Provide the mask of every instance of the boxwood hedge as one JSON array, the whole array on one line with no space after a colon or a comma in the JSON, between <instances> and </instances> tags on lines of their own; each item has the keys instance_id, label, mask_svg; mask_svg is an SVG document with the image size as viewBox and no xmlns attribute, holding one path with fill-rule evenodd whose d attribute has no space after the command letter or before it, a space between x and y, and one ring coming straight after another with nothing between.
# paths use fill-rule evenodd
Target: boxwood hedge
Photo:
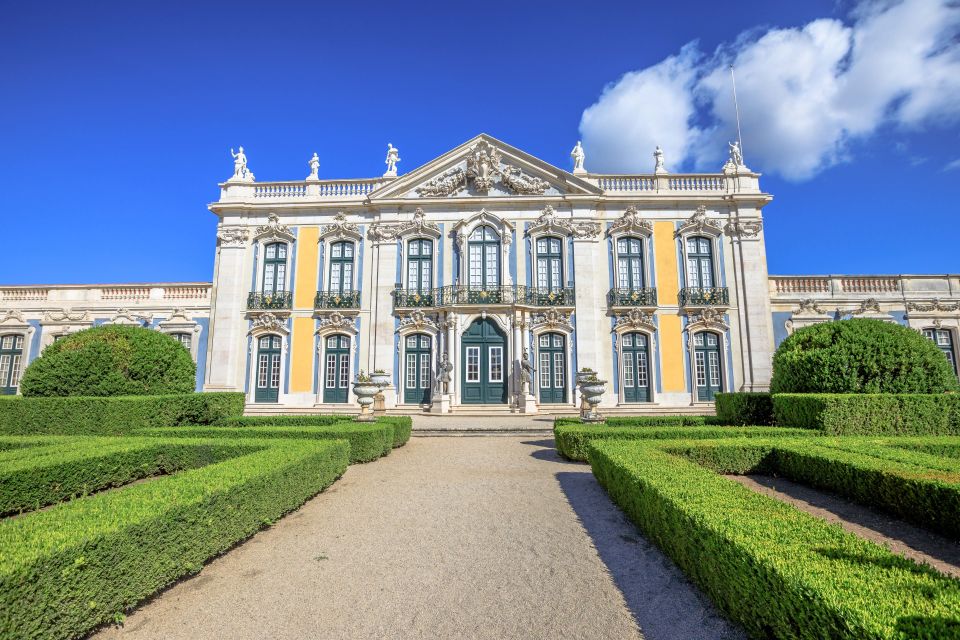
<instances>
[{"instance_id":1,"label":"boxwood hedge","mask_svg":"<svg viewBox=\"0 0 960 640\"><path fill-rule=\"evenodd\" d=\"M960 638L960 582L909 560L777 500L758 494L683 456L699 450L701 461L726 471L754 469L768 461L770 451L792 441L765 441L753 438L731 446L732 441L593 441L588 455L597 479L645 535L670 556L724 613L744 626L752 637L881 639L894 638ZM799 439L790 451L803 451L804 441Z\"/></svg>"},{"instance_id":2,"label":"boxwood hedge","mask_svg":"<svg viewBox=\"0 0 960 640\"><path fill-rule=\"evenodd\" d=\"M288 427L307 426L319 426L345 423L352 419L348 416L341 414L337 415L289 415L267 416L236 416L219 420L216 424L222 426L238 427L267 426L284 426ZM394 427L394 447L402 446L409 440L412 428L412 419L408 416L382 416L377 418L377 422L389 424Z\"/></svg>"},{"instance_id":3,"label":"boxwood hedge","mask_svg":"<svg viewBox=\"0 0 960 640\"><path fill-rule=\"evenodd\" d=\"M190 393L178 395L156 396L27 398L23 397L0 397L0 435L54 434L91 435L124 435L143 428L195 424L207 424L242 414L245 396L241 393Z\"/></svg>"},{"instance_id":4,"label":"boxwood hedge","mask_svg":"<svg viewBox=\"0 0 960 640\"><path fill-rule=\"evenodd\" d=\"M816 429L832 435L960 435L960 394L773 394L773 404L776 423L783 426Z\"/></svg>"},{"instance_id":5,"label":"boxwood hedge","mask_svg":"<svg viewBox=\"0 0 960 640\"><path fill-rule=\"evenodd\" d=\"M182 427L147 429L140 431L136 435L145 436L218 439L235 439L239 438L345 440L350 444L350 463L368 462L390 453L393 447L394 437L393 426L387 423L372 423L342 422L324 426L301 426L220 427L212 426Z\"/></svg>"},{"instance_id":6,"label":"boxwood hedge","mask_svg":"<svg viewBox=\"0 0 960 640\"><path fill-rule=\"evenodd\" d=\"M0 522L0 638L74 638L108 621L183 576L199 571L203 563L300 505L335 481L346 469L350 450L346 441L262 440L206 441L205 447L234 447L240 457L67 502Z\"/></svg>"},{"instance_id":7,"label":"boxwood hedge","mask_svg":"<svg viewBox=\"0 0 960 640\"><path fill-rule=\"evenodd\" d=\"M734 438L741 437L784 437L811 436L816 434L808 430L771 427L719 427L703 426L681 427L613 427L601 425L575 424L561 424L554 427L555 444L558 452L563 456L572 460L586 461L590 442L596 440L658 440L683 438L694 439Z\"/></svg>"},{"instance_id":8,"label":"boxwood hedge","mask_svg":"<svg viewBox=\"0 0 960 640\"><path fill-rule=\"evenodd\" d=\"M773 407L771 394L766 392L737 392L735 393L716 393L715 404L718 422L729 425L774 425Z\"/></svg>"},{"instance_id":9,"label":"boxwood hedge","mask_svg":"<svg viewBox=\"0 0 960 640\"><path fill-rule=\"evenodd\" d=\"M640 415L636 416L608 416L601 425L612 426L651 427L674 426L693 426L716 425L724 424L715 417L699 415ZM583 423L579 417L556 417L554 421L554 426L573 424L598 424L596 423Z\"/></svg>"},{"instance_id":10,"label":"boxwood hedge","mask_svg":"<svg viewBox=\"0 0 960 640\"><path fill-rule=\"evenodd\" d=\"M120 486L139 479L203 466L236 456L242 450L231 444L197 444L177 440L161 439L83 437L71 439L67 444L56 438L46 447L34 439L32 449L18 451L19 455L0 460L0 515L31 510L107 488ZM0 441L17 440L21 437L0 437Z\"/></svg>"}]
</instances>

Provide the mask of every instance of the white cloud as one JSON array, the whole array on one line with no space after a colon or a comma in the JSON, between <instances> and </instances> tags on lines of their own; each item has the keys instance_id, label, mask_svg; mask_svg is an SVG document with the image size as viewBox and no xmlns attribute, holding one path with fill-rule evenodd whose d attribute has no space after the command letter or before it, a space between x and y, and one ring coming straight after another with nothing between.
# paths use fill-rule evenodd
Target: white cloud
<instances>
[{"instance_id":1,"label":"white cloud","mask_svg":"<svg viewBox=\"0 0 960 640\"><path fill-rule=\"evenodd\" d=\"M694 43L686 46L679 54L651 67L629 73L604 91L597 103L584 111L580 127L588 157L587 168L600 171L648 171L652 165L649 154L658 142L667 153L668 167L718 168L736 129L728 65L735 63L746 162L755 169L778 173L789 179L804 180L848 157L850 141L867 138L885 124L910 129L957 119L960 112L960 8L950 0L905 0L896 3L864 2L853 11L851 25L834 19L818 19L800 28L776 29L741 35L733 44L722 46L711 57L699 54ZM704 127L694 124L705 117L709 123Z\"/></svg>"},{"instance_id":2,"label":"white cloud","mask_svg":"<svg viewBox=\"0 0 960 640\"><path fill-rule=\"evenodd\" d=\"M960 170L960 157L948 163L943 167L943 171L947 171Z\"/></svg>"}]
</instances>

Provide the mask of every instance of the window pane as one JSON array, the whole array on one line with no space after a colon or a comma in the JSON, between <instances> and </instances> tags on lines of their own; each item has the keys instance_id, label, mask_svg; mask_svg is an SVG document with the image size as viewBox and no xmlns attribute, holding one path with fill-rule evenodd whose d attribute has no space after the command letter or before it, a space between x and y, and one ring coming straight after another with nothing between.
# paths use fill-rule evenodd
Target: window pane
<instances>
[{"instance_id":1,"label":"window pane","mask_svg":"<svg viewBox=\"0 0 960 640\"><path fill-rule=\"evenodd\" d=\"M279 337L273 337L272 340L272 345L274 349L279 349L281 346L281 338Z\"/></svg>"},{"instance_id":2,"label":"window pane","mask_svg":"<svg viewBox=\"0 0 960 640\"><path fill-rule=\"evenodd\" d=\"M710 254L711 250L710 244L708 240L701 238L699 241L699 250L701 254Z\"/></svg>"},{"instance_id":3,"label":"window pane","mask_svg":"<svg viewBox=\"0 0 960 640\"><path fill-rule=\"evenodd\" d=\"M537 263L537 286L545 290L548 286L548 262L546 258L538 258Z\"/></svg>"},{"instance_id":4,"label":"window pane","mask_svg":"<svg viewBox=\"0 0 960 640\"><path fill-rule=\"evenodd\" d=\"M554 352L554 387L561 390L564 386L564 354L561 352Z\"/></svg>"},{"instance_id":5,"label":"window pane","mask_svg":"<svg viewBox=\"0 0 960 640\"><path fill-rule=\"evenodd\" d=\"M696 383L698 387L702 387L706 386L706 377L705 354L703 351L695 352L695 357Z\"/></svg>"},{"instance_id":6,"label":"window pane","mask_svg":"<svg viewBox=\"0 0 960 640\"><path fill-rule=\"evenodd\" d=\"M628 244L627 240L623 239L619 239L617 242L617 249L618 253L623 254L627 253L628 249Z\"/></svg>"},{"instance_id":7,"label":"window pane","mask_svg":"<svg viewBox=\"0 0 960 640\"><path fill-rule=\"evenodd\" d=\"M22 355L18 354L14 354L12 359L12 363L10 377L10 386L13 387L18 386L21 369Z\"/></svg>"},{"instance_id":8,"label":"window pane","mask_svg":"<svg viewBox=\"0 0 960 640\"><path fill-rule=\"evenodd\" d=\"M417 358L416 354L411 353L406 355L406 388L413 389L417 388L416 378L417 368Z\"/></svg>"},{"instance_id":9,"label":"window pane","mask_svg":"<svg viewBox=\"0 0 960 640\"><path fill-rule=\"evenodd\" d=\"M332 257L337 258L342 257L343 245L340 243L336 243L332 245Z\"/></svg>"},{"instance_id":10,"label":"window pane","mask_svg":"<svg viewBox=\"0 0 960 640\"><path fill-rule=\"evenodd\" d=\"M648 376L647 355L645 351L641 351L636 353L637 361L637 387L648 387Z\"/></svg>"},{"instance_id":11,"label":"window pane","mask_svg":"<svg viewBox=\"0 0 960 640\"><path fill-rule=\"evenodd\" d=\"M634 254L640 254L640 241L635 239L630 239L630 252Z\"/></svg>"},{"instance_id":12,"label":"window pane","mask_svg":"<svg viewBox=\"0 0 960 640\"><path fill-rule=\"evenodd\" d=\"M720 384L720 376L719 355L717 351L708 352L709 369L710 379L710 385L713 387L719 388Z\"/></svg>"},{"instance_id":13,"label":"window pane","mask_svg":"<svg viewBox=\"0 0 960 640\"><path fill-rule=\"evenodd\" d=\"M630 287L629 272L629 259L624 257L618 258L618 287L622 289L627 289Z\"/></svg>"},{"instance_id":14,"label":"window pane","mask_svg":"<svg viewBox=\"0 0 960 640\"><path fill-rule=\"evenodd\" d=\"M700 261L701 287L705 288L709 288L713 286L712 275L712 269L711 260L708 258L701 258Z\"/></svg>"},{"instance_id":15,"label":"window pane","mask_svg":"<svg viewBox=\"0 0 960 640\"><path fill-rule=\"evenodd\" d=\"M429 291L432 283L432 263L427 260L421 260L421 273L420 290L425 293Z\"/></svg>"},{"instance_id":16,"label":"window pane","mask_svg":"<svg viewBox=\"0 0 960 640\"><path fill-rule=\"evenodd\" d=\"M329 337L327 340L327 347L330 348L336 348L337 342L337 337Z\"/></svg>"},{"instance_id":17,"label":"window pane","mask_svg":"<svg viewBox=\"0 0 960 640\"><path fill-rule=\"evenodd\" d=\"M543 335L539 337L539 345L542 347L549 347L549 336L545 335Z\"/></svg>"},{"instance_id":18,"label":"window pane","mask_svg":"<svg viewBox=\"0 0 960 640\"><path fill-rule=\"evenodd\" d=\"M408 262L408 270L407 287L412 290L416 290L419 282L419 261L410 259Z\"/></svg>"},{"instance_id":19,"label":"window pane","mask_svg":"<svg viewBox=\"0 0 960 640\"><path fill-rule=\"evenodd\" d=\"M623 341L623 346L628 347L632 346L633 339L631 334L625 334L622 339Z\"/></svg>"},{"instance_id":20,"label":"window pane","mask_svg":"<svg viewBox=\"0 0 960 640\"><path fill-rule=\"evenodd\" d=\"M541 352L540 355L540 389L546 389L550 388L551 379L550 372L550 356L549 352Z\"/></svg>"},{"instance_id":21,"label":"window pane","mask_svg":"<svg viewBox=\"0 0 960 640\"><path fill-rule=\"evenodd\" d=\"M646 337L642 334L635 334L636 344L638 348L646 348Z\"/></svg>"},{"instance_id":22,"label":"window pane","mask_svg":"<svg viewBox=\"0 0 960 640\"><path fill-rule=\"evenodd\" d=\"M420 388L425 389L429 387L430 373L430 354L420 354Z\"/></svg>"},{"instance_id":23,"label":"window pane","mask_svg":"<svg viewBox=\"0 0 960 640\"><path fill-rule=\"evenodd\" d=\"M631 287L634 289L638 289L642 288L642 274L640 258L630 258L631 282Z\"/></svg>"},{"instance_id":24,"label":"window pane","mask_svg":"<svg viewBox=\"0 0 960 640\"><path fill-rule=\"evenodd\" d=\"M553 346L556 348L562 348L563 344L563 337L556 334L553 338Z\"/></svg>"},{"instance_id":25,"label":"window pane","mask_svg":"<svg viewBox=\"0 0 960 640\"><path fill-rule=\"evenodd\" d=\"M325 388L336 388L336 364L337 356L334 354L327 354L326 358L325 377Z\"/></svg>"},{"instance_id":26,"label":"window pane","mask_svg":"<svg viewBox=\"0 0 960 640\"><path fill-rule=\"evenodd\" d=\"M417 340L416 336L408 336L406 340L407 348L416 348L417 344Z\"/></svg>"},{"instance_id":27,"label":"window pane","mask_svg":"<svg viewBox=\"0 0 960 640\"><path fill-rule=\"evenodd\" d=\"M551 281L550 285L553 290L561 289L561 267L559 258L553 258L551 261Z\"/></svg>"},{"instance_id":28,"label":"window pane","mask_svg":"<svg viewBox=\"0 0 960 640\"><path fill-rule=\"evenodd\" d=\"M8 335L3 337L2 342L2 349L11 349L13 345L13 336Z\"/></svg>"},{"instance_id":29,"label":"window pane","mask_svg":"<svg viewBox=\"0 0 960 640\"><path fill-rule=\"evenodd\" d=\"M339 388L345 388L349 387L350 368L349 367L349 354L340 354L340 363Z\"/></svg>"},{"instance_id":30,"label":"window pane","mask_svg":"<svg viewBox=\"0 0 960 640\"><path fill-rule=\"evenodd\" d=\"M420 256L420 246L419 241L411 241L409 244L409 256Z\"/></svg>"},{"instance_id":31,"label":"window pane","mask_svg":"<svg viewBox=\"0 0 960 640\"><path fill-rule=\"evenodd\" d=\"M270 260L271 259L276 259L276 248L277 248L275 244L270 244L272 245L267 245L266 250L266 259Z\"/></svg>"},{"instance_id":32,"label":"window pane","mask_svg":"<svg viewBox=\"0 0 960 640\"><path fill-rule=\"evenodd\" d=\"M703 346L704 344L704 334L702 333L698 333L694 335L694 340L695 346Z\"/></svg>"},{"instance_id":33,"label":"window pane","mask_svg":"<svg viewBox=\"0 0 960 640\"><path fill-rule=\"evenodd\" d=\"M258 361L258 379L257 386L260 388L266 388L268 383L267 373L269 358L269 354L260 354Z\"/></svg>"},{"instance_id":34,"label":"window pane","mask_svg":"<svg viewBox=\"0 0 960 640\"><path fill-rule=\"evenodd\" d=\"M498 257L499 245L485 245L486 253L486 271L485 286L494 286L499 283L498 264Z\"/></svg>"},{"instance_id":35,"label":"window pane","mask_svg":"<svg viewBox=\"0 0 960 640\"><path fill-rule=\"evenodd\" d=\"M489 374L489 382L501 382L503 379L503 372L502 347L489 347L489 365L490 369Z\"/></svg>"},{"instance_id":36,"label":"window pane","mask_svg":"<svg viewBox=\"0 0 960 640\"><path fill-rule=\"evenodd\" d=\"M271 373L270 388L279 388L280 376L280 356L277 354L272 356L271 369Z\"/></svg>"},{"instance_id":37,"label":"window pane","mask_svg":"<svg viewBox=\"0 0 960 640\"><path fill-rule=\"evenodd\" d=\"M547 245L547 239L539 239L537 242L537 254L544 254L548 252Z\"/></svg>"},{"instance_id":38,"label":"window pane","mask_svg":"<svg viewBox=\"0 0 960 640\"><path fill-rule=\"evenodd\" d=\"M687 250L688 254L693 254L697 253L697 240L692 238L687 240Z\"/></svg>"},{"instance_id":39,"label":"window pane","mask_svg":"<svg viewBox=\"0 0 960 640\"><path fill-rule=\"evenodd\" d=\"M266 265L264 275L264 292L272 292L275 290L274 283L274 277L275 265Z\"/></svg>"},{"instance_id":40,"label":"window pane","mask_svg":"<svg viewBox=\"0 0 960 640\"><path fill-rule=\"evenodd\" d=\"M14 349L22 349L23 347L23 340L24 340L23 336L15 336L14 339Z\"/></svg>"},{"instance_id":41,"label":"window pane","mask_svg":"<svg viewBox=\"0 0 960 640\"><path fill-rule=\"evenodd\" d=\"M475 240L479 241L483 239L483 227L478 227L469 235L469 240Z\"/></svg>"},{"instance_id":42,"label":"window pane","mask_svg":"<svg viewBox=\"0 0 960 640\"><path fill-rule=\"evenodd\" d=\"M633 356L632 353L625 353L623 360L623 365L624 387L635 387L634 366Z\"/></svg>"},{"instance_id":43,"label":"window pane","mask_svg":"<svg viewBox=\"0 0 960 640\"><path fill-rule=\"evenodd\" d=\"M281 291L285 290L285 272L286 264L277 264L277 277L276 290Z\"/></svg>"},{"instance_id":44,"label":"window pane","mask_svg":"<svg viewBox=\"0 0 960 640\"><path fill-rule=\"evenodd\" d=\"M351 243L345 243L344 246L343 254L345 258L352 258L354 254L354 245Z\"/></svg>"},{"instance_id":45,"label":"window pane","mask_svg":"<svg viewBox=\"0 0 960 640\"><path fill-rule=\"evenodd\" d=\"M420 342L420 347L423 349L429 349L430 347L430 338L426 336L422 336Z\"/></svg>"},{"instance_id":46,"label":"window pane","mask_svg":"<svg viewBox=\"0 0 960 640\"><path fill-rule=\"evenodd\" d=\"M482 278L481 245L469 245L469 285L476 288L480 287L482 283L481 278Z\"/></svg>"},{"instance_id":47,"label":"window pane","mask_svg":"<svg viewBox=\"0 0 960 640\"><path fill-rule=\"evenodd\" d=\"M468 347L466 351L466 382L479 382L480 378L479 369L479 361L480 347Z\"/></svg>"},{"instance_id":48,"label":"window pane","mask_svg":"<svg viewBox=\"0 0 960 640\"><path fill-rule=\"evenodd\" d=\"M350 340L349 338L345 336L341 336L340 339L340 348L343 349L349 349L350 345Z\"/></svg>"}]
</instances>

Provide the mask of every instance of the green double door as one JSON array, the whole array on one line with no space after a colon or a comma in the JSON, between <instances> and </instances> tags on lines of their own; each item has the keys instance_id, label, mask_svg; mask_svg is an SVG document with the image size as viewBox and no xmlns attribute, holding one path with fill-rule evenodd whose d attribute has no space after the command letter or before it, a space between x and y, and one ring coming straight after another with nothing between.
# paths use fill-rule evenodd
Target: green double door
<instances>
[{"instance_id":1,"label":"green double door","mask_svg":"<svg viewBox=\"0 0 960 640\"><path fill-rule=\"evenodd\" d=\"M697 391L697 400L702 401L714 401L716 393L721 392L723 380L720 351L720 336L711 332L701 332L694 335L695 376Z\"/></svg>"},{"instance_id":2,"label":"green double door","mask_svg":"<svg viewBox=\"0 0 960 640\"><path fill-rule=\"evenodd\" d=\"M323 391L323 403L347 403L350 385L350 337L343 335L332 335L325 338L324 384Z\"/></svg>"},{"instance_id":3,"label":"green double door","mask_svg":"<svg viewBox=\"0 0 960 640\"><path fill-rule=\"evenodd\" d=\"M629 403L646 402L650 401L650 380L647 335L640 333L627 333L622 336L622 376L624 395L624 401Z\"/></svg>"},{"instance_id":4,"label":"green double door","mask_svg":"<svg viewBox=\"0 0 960 640\"><path fill-rule=\"evenodd\" d=\"M414 334L405 338L404 388L403 397L403 402L407 404L429 404L431 399L431 388L433 380L432 371L432 360L431 337L425 334Z\"/></svg>"},{"instance_id":5,"label":"green double door","mask_svg":"<svg viewBox=\"0 0 960 640\"><path fill-rule=\"evenodd\" d=\"M267 336L259 337L258 345L255 396L255 403L276 403L278 399L281 373L281 347L282 341L280 336Z\"/></svg>"},{"instance_id":6,"label":"green double door","mask_svg":"<svg viewBox=\"0 0 960 640\"><path fill-rule=\"evenodd\" d=\"M475 320L462 338L461 377L462 403L467 404L505 404L507 400L507 366L506 337L490 318Z\"/></svg>"},{"instance_id":7,"label":"green double door","mask_svg":"<svg viewBox=\"0 0 960 640\"><path fill-rule=\"evenodd\" d=\"M562 403L566 401L566 355L564 336L558 333L547 333L539 336L538 341L539 366L538 368L540 399L541 403Z\"/></svg>"}]
</instances>

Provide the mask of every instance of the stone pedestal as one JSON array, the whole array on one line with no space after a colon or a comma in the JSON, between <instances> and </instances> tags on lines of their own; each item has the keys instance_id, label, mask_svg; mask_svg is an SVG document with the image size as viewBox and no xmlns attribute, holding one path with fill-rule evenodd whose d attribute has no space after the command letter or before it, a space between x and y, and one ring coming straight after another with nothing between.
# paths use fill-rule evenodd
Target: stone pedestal
<instances>
[{"instance_id":1,"label":"stone pedestal","mask_svg":"<svg viewBox=\"0 0 960 640\"><path fill-rule=\"evenodd\" d=\"M446 393L448 394L438 394L434 399L429 413L438 414L447 414L451 412L452 400L452 394Z\"/></svg>"},{"instance_id":2,"label":"stone pedestal","mask_svg":"<svg viewBox=\"0 0 960 640\"><path fill-rule=\"evenodd\" d=\"M539 412L538 405L534 396L529 393L527 393L522 396L519 408L520 413L527 414L536 414Z\"/></svg>"},{"instance_id":3,"label":"stone pedestal","mask_svg":"<svg viewBox=\"0 0 960 640\"><path fill-rule=\"evenodd\" d=\"M386 411L385 400L383 390L374 396L373 411L375 415L384 415Z\"/></svg>"}]
</instances>

